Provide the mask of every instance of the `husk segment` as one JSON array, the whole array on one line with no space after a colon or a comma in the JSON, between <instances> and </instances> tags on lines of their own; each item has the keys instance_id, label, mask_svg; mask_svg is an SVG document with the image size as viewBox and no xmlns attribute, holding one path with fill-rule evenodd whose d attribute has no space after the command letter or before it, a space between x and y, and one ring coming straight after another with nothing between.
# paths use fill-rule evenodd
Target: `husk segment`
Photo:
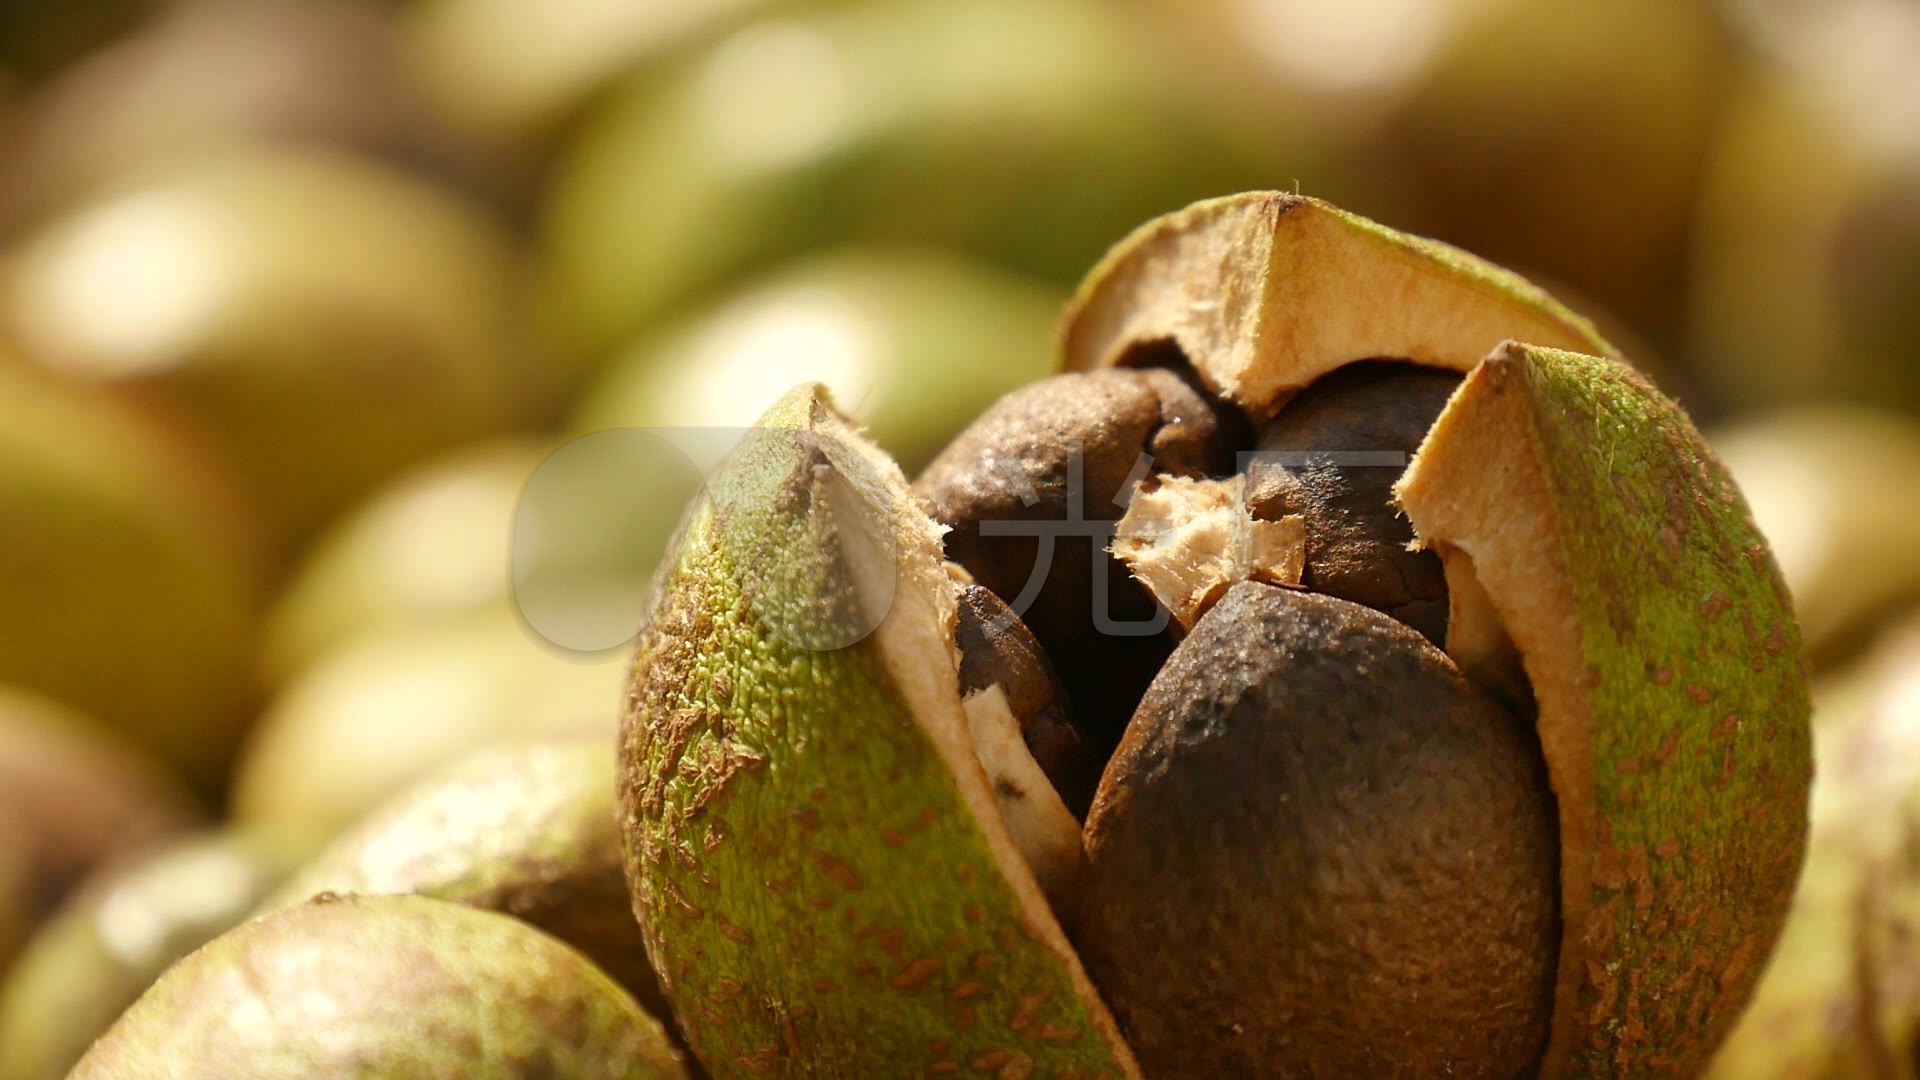
<instances>
[{"instance_id":1,"label":"husk segment","mask_svg":"<svg viewBox=\"0 0 1920 1080\"><path fill-rule=\"evenodd\" d=\"M698 1057L717 1074L872 1075L969 1070L1003 1075L1134 1076L1138 1071L1007 832L969 740L958 685L952 586L942 565L938 530L915 505L899 471L832 410L817 385L788 394L715 474L681 530L639 645L621 748L622 823L629 879L652 958Z\"/></svg>"},{"instance_id":2,"label":"husk segment","mask_svg":"<svg viewBox=\"0 0 1920 1080\"><path fill-rule=\"evenodd\" d=\"M1061 335L1067 368L1120 364L1144 347L1173 340L1211 386L1258 418L1275 412L1292 392L1346 362L1392 356L1470 373L1397 488L1422 544L1442 550L1454 601L1452 646L1463 668L1497 683L1516 646L1538 706L1538 727L1560 809L1563 937L1546 1076L1698 1072L1739 1013L1780 929L1804 849L1809 763L1808 702L1797 632L1776 567L1739 494L1682 412L1619 360L1587 324L1517 277L1441 245L1404 236L1307 198L1265 192L1202 203L1141 228L1098 267L1071 307Z\"/></svg>"}]
</instances>

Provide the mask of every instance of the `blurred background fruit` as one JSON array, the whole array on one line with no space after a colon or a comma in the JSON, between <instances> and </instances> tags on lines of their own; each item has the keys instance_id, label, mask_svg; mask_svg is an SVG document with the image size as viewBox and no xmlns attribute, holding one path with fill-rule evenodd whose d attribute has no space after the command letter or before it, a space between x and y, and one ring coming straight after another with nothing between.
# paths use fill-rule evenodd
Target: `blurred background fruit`
<instances>
[{"instance_id":1,"label":"blurred background fruit","mask_svg":"<svg viewBox=\"0 0 1920 1080\"><path fill-rule=\"evenodd\" d=\"M578 399L573 426L582 432L624 427L747 428L789 385L818 380L911 473L926 463L965 423L1004 393L1052 371L1052 333L1065 293L951 254L896 249L837 251L810 257L750 283L620 352Z\"/></svg>"},{"instance_id":2,"label":"blurred background fruit","mask_svg":"<svg viewBox=\"0 0 1920 1080\"><path fill-rule=\"evenodd\" d=\"M315 149L260 149L216 152L129 180L119 190L40 228L16 251L0 288L0 316L28 359L64 377L99 384L162 412L206 443L241 479L247 494L285 541L296 540L395 468L461 439L506 427L535 391L541 376L516 349L515 258L501 230L474 207L374 163Z\"/></svg>"},{"instance_id":3,"label":"blurred background fruit","mask_svg":"<svg viewBox=\"0 0 1920 1080\"><path fill-rule=\"evenodd\" d=\"M1291 188L1465 247L1535 277L1589 316L1705 424L1774 545L1801 618L1827 719L1888 699L1891 631L1920 599L1920 9L1907 0L1630 0L1565 6L1513 0L710 0L633 4L610 0L21 0L0 5L0 704L0 960L89 873L59 924L78 923L104 881L131 885L259 829L312 848L366 817L441 804L447 761L571 733L609 741L623 703L622 670L658 557L707 466L791 382L819 380L913 473L1000 393L1049 371L1061 298L1106 249L1138 223L1198 198L1246 188ZM1786 947L1813 990L1858 975L1834 934L1891 935L1910 893L1888 855L1871 886L1829 838L1803 901L1814 912ZM1880 836L1841 793L1858 755L1907 753L1884 724L1823 735L1822 837ZM1829 1050L1822 1023L1867 1032L1866 1013L1843 1002L1827 1015L1777 1011L1779 1035ZM448 830L415 845L456 862L485 836ZM98 955L32 965L70 970L73 995L95 980ZM1739 1068L1803 1060L1743 1037ZM209 812L220 831L154 847Z\"/></svg>"},{"instance_id":4,"label":"blurred background fruit","mask_svg":"<svg viewBox=\"0 0 1920 1080\"><path fill-rule=\"evenodd\" d=\"M623 703L624 665L618 662L582 663L532 641L509 606L504 603L440 621L376 628L325 653L282 690L251 739L236 772L233 811L239 823L324 842L380 802L464 752L491 745L560 736L613 738Z\"/></svg>"},{"instance_id":5,"label":"blurred background fruit","mask_svg":"<svg viewBox=\"0 0 1920 1080\"><path fill-rule=\"evenodd\" d=\"M132 32L66 67L34 93L20 116L0 129L0 147L12 166L0 178L0 226L10 230L85 196L92 188L130 170L191 158L231 142L265 138L310 140L353 147L482 192L504 195L512 191L505 169L447 130L421 102L393 39L397 8L377 0L173 0Z\"/></svg>"},{"instance_id":6,"label":"blurred background fruit","mask_svg":"<svg viewBox=\"0 0 1920 1080\"><path fill-rule=\"evenodd\" d=\"M0 980L0 1076L10 1080L60 1080L110 1024L171 964L239 923L292 866L294 855L288 847L267 837L217 831L188 835L151 851L110 863L91 876L35 936L15 967Z\"/></svg>"},{"instance_id":7,"label":"blurred background fruit","mask_svg":"<svg viewBox=\"0 0 1920 1080\"><path fill-rule=\"evenodd\" d=\"M535 147L609 83L657 65L661 59L755 13L796 6L799 0L691 0L670 4L637 4L614 0L562 0L534 6L511 0L415 0L409 11L403 41L424 92L452 125L503 145Z\"/></svg>"},{"instance_id":8,"label":"blurred background fruit","mask_svg":"<svg viewBox=\"0 0 1920 1080\"><path fill-rule=\"evenodd\" d=\"M72 704L151 750L204 785L221 777L248 708L247 658L259 580L247 524L210 466L176 443L171 432L100 394L42 378L0 350L0 537L0 579L6 583L0 610L0 678Z\"/></svg>"},{"instance_id":9,"label":"blurred background fruit","mask_svg":"<svg viewBox=\"0 0 1920 1080\"><path fill-rule=\"evenodd\" d=\"M638 625L651 572L701 479L680 449L644 433L619 431L567 442L518 436L467 445L402 474L323 536L291 580L269 618L262 641L264 671L270 685L280 685L327 650L357 635L512 603L531 639L572 653L601 654L629 642Z\"/></svg>"},{"instance_id":10,"label":"blurred background fruit","mask_svg":"<svg viewBox=\"0 0 1920 1080\"><path fill-rule=\"evenodd\" d=\"M12 959L31 932L36 917L31 909L31 887L24 853L16 849L16 840L0 841L0 976L4 976Z\"/></svg>"},{"instance_id":11,"label":"blurred background fruit","mask_svg":"<svg viewBox=\"0 0 1920 1080\"><path fill-rule=\"evenodd\" d=\"M1405 227L1444 239L1553 286L1565 285L1667 351L1684 324L1687 255L1707 144L1718 115L1732 49L1712 5L1704 0L1623 0L1617 3L1557 5L1519 0L1458 4L1445 42L1387 109L1378 141L1387 167L1401 172L1416 195Z\"/></svg>"},{"instance_id":12,"label":"blurred background fruit","mask_svg":"<svg viewBox=\"0 0 1920 1080\"><path fill-rule=\"evenodd\" d=\"M574 438L543 460L524 488L513 518L512 604L529 634L545 646L588 661L607 662L623 670L642 620L652 574L704 476L683 441L640 429L615 429Z\"/></svg>"},{"instance_id":13,"label":"blurred background fruit","mask_svg":"<svg viewBox=\"0 0 1920 1080\"><path fill-rule=\"evenodd\" d=\"M665 1019L667 1008L630 907L615 809L615 755L612 740L595 738L490 748L464 757L382 804L302 868L266 901L266 911L297 905L321 893L423 895L516 916L574 946L625 987L647 1010Z\"/></svg>"},{"instance_id":14,"label":"blurred background fruit","mask_svg":"<svg viewBox=\"0 0 1920 1080\"><path fill-rule=\"evenodd\" d=\"M262 658L267 682L277 687L331 647L360 632L498 604L508 597L513 514L522 489L547 451L538 438L508 437L459 447L403 472L334 524L318 539L283 589L263 629Z\"/></svg>"},{"instance_id":15,"label":"blurred background fruit","mask_svg":"<svg viewBox=\"0 0 1920 1080\"><path fill-rule=\"evenodd\" d=\"M1732 111L1714 143L1713 165L1703 192L1692 350L1703 380L1733 406L1743 408L1806 398L1839 399L1920 412L1920 203L1920 8L1910 4L1849 0L1813 7L1746 0L1735 5L1742 26L1765 50L1743 73Z\"/></svg>"},{"instance_id":16,"label":"blurred background fruit","mask_svg":"<svg viewBox=\"0 0 1920 1080\"><path fill-rule=\"evenodd\" d=\"M153 760L71 710L26 691L0 685L0 911L10 909L13 944L18 945L37 920L55 908L80 878L111 858L135 851L193 823L202 812L182 785ZM0 973L6 970L8 920L0 918Z\"/></svg>"},{"instance_id":17,"label":"blurred background fruit","mask_svg":"<svg viewBox=\"0 0 1920 1080\"><path fill-rule=\"evenodd\" d=\"M1259 124L1263 114L1294 113L1317 117L1310 141L1337 147L1346 168L1329 172L1311 157L1276 158L1293 171L1266 183L1284 187L1297 175L1310 195L1347 187L1346 170L1386 179L1362 194L1361 211L1453 243L1537 279L1587 314L1625 326L1664 353L1672 348L1686 321L1686 265L1698 188L1735 49L1711 0L1624 0L1620 3L1557 5L1518 0L1360 0L1333 6L1309 0L1135 0L1162 39L1241 80L1234 106L1246 124ZM1287 132L1276 131L1276 149L1288 147Z\"/></svg>"},{"instance_id":18,"label":"blurred background fruit","mask_svg":"<svg viewBox=\"0 0 1920 1080\"><path fill-rule=\"evenodd\" d=\"M1920 600L1920 502L1910 496L1920 492L1920 423L1892 412L1855 406L1806 406L1755 416L1712 432L1709 439L1748 498L1756 523L1768 538L1792 595L1809 659L1823 668L1861 650L1883 618Z\"/></svg>"},{"instance_id":19,"label":"blurred background fruit","mask_svg":"<svg viewBox=\"0 0 1920 1080\"><path fill-rule=\"evenodd\" d=\"M785 253L841 242L945 244L1060 281L1074 281L1109 245L1152 212L1238 188L1289 184L1318 152L1311 146L1276 147L1234 136L1228 116L1206 108L1212 88L1099 3L897 0L836 6L756 21L658 78L642 78L595 111L561 159L542 221L542 299L558 343L572 353L603 354L678 304Z\"/></svg>"},{"instance_id":20,"label":"blurred background fruit","mask_svg":"<svg viewBox=\"0 0 1920 1080\"><path fill-rule=\"evenodd\" d=\"M44 76L88 50L108 40L156 7L160 0L16 0L0 6L0 85L29 83Z\"/></svg>"}]
</instances>

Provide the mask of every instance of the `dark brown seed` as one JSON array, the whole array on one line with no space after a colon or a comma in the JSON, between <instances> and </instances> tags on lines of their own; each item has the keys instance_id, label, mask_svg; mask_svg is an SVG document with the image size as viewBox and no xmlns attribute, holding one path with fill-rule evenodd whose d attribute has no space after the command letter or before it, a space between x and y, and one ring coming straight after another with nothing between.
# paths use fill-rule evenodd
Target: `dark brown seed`
<instances>
[{"instance_id":1,"label":"dark brown seed","mask_svg":"<svg viewBox=\"0 0 1920 1080\"><path fill-rule=\"evenodd\" d=\"M1074 938L1083 958L1151 1076L1514 1076L1530 1074L1547 1041L1558 939L1556 808L1533 730L1467 682L1443 653L1399 622L1346 601L1243 581L1200 619L1153 683L1104 777L1086 826L1087 868Z\"/></svg>"},{"instance_id":2,"label":"dark brown seed","mask_svg":"<svg viewBox=\"0 0 1920 1080\"><path fill-rule=\"evenodd\" d=\"M1105 549L1134 484L1152 473L1192 476L1220 475L1230 471L1245 420L1172 371L1127 369L1060 375L1004 396L939 456L914 484L935 519L948 527L946 554L1014 608L1038 639L1068 688L1075 720L1096 748L1111 749L1149 679L1174 643L1152 598Z\"/></svg>"},{"instance_id":3,"label":"dark brown seed","mask_svg":"<svg viewBox=\"0 0 1920 1080\"><path fill-rule=\"evenodd\" d=\"M1084 820L1105 762L1071 724L1066 692L1037 640L1003 601L984 586L964 585L958 598L957 636L962 658L959 672L963 696L1000 686L1029 751L1075 817Z\"/></svg>"},{"instance_id":4,"label":"dark brown seed","mask_svg":"<svg viewBox=\"0 0 1920 1080\"><path fill-rule=\"evenodd\" d=\"M1392 487L1461 379L1456 373L1394 361L1365 361L1344 366L1307 387L1258 431L1257 455L1248 468L1248 508L1255 517L1272 521L1294 513L1303 516L1307 543L1304 583L1311 590L1375 608L1406 623L1444 647L1449 604L1440 560L1431 552L1406 550L1413 537L1410 523L1392 506ZM1342 463L1338 453L1356 451L1396 455L1397 464Z\"/></svg>"}]
</instances>

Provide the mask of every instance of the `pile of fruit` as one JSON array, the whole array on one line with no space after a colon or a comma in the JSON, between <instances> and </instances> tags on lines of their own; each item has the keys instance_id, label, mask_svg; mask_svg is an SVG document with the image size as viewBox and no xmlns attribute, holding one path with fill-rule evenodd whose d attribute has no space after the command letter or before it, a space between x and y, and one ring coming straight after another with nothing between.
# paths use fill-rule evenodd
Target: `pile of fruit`
<instances>
[{"instance_id":1,"label":"pile of fruit","mask_svg":"<svg viewBox=\"0 0 1920 1080\"><path fill-rule=\"evenodd\" d=\"M0 1077L597 1076L1915 1075L1920 1034L1920 513L1904 495L1920 489L1920 158L1917 18L1849 0L1846 33L1768 0L1624 0L1572 14L1515 0L1371 1L1336 19L1305 2L710 0L675 5L481 0L25 0L0 15Z\"/></svg>"}]
</instances>

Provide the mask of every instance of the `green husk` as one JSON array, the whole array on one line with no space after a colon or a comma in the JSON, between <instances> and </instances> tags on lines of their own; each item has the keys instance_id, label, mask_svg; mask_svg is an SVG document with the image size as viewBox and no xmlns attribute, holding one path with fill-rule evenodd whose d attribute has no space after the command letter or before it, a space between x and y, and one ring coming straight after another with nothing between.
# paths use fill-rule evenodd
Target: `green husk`
<instances>
[{"instance_id":1,"label":"green husk","mask_svg":"<svg viewBox=\"0 0 1920 1080\"><path fill-rule=\"evenodd\" d=\"M661 982L698 1057L714 1073L875 1075L906 1070L1007 1069L1045 1074L1134 1075L1131 1058L1010 839L968 743L958 687L951 604L933 525L911 505L903 476L831 409L817 385L791 391L719 470L689 516L640 645L621 748L621 792L628 878Z\"/></svg>"}]
</instances>

